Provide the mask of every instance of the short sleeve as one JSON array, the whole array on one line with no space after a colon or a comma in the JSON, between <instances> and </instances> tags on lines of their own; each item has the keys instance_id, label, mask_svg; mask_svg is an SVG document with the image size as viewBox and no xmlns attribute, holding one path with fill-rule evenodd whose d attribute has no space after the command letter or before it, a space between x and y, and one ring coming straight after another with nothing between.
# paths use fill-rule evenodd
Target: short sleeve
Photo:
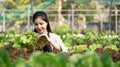
<instances>
[{"instance_id":1,"label":"short sleeve","mask_svg":"<svg viewBox=\"0 0 120 67\"><path fill-rule=\"evenodd\" d=\"M50 36L58 45L59 43L59 45L63 52L67 52L67 48L62 41L62 40L59 35L53 34Z\"/></svg>"}]
</instances>

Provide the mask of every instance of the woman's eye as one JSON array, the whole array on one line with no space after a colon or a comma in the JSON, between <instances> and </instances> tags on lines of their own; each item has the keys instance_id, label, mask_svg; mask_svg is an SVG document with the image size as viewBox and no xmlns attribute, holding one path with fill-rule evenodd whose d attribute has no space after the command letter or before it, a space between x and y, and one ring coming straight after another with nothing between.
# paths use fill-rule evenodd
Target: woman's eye
<instances>
[{"instance_id":1,"label":"woman's eye","mask_svg":"<svg viewBox=\"0 0 120 67\"><path fill-rule=\"evenodd\" d=\"M35 23L35 25L39 25L37 24Z\"/></svg>"},{"instance_id":2,"label":"woman's eye","mask_svg":"<svg viewBox=\"0 0 120 67\"><path fill-rule=\"evenodd\" d=\"M43 25L43 23L40 23L40 25Z\"/></svg>"},{"instance_id":3,"label":"woman's eye","mask_svg":"<svg viewBox=\"0 0 120 67\"><path fill-rule=\"evenodd\" d=\"M35 25L43 25L45 23L35 23Z\"/></svg>"}]
</instances>

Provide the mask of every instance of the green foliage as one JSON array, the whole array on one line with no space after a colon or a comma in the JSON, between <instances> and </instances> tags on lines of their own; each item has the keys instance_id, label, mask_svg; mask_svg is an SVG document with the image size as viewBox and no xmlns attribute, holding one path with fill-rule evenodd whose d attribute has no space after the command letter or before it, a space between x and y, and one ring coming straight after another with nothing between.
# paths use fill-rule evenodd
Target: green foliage
<instances>
[{"instance_id":1,"label":"green foliage","mask_svg":"<svg viewBox=\"0 0 120 67\"><path fill-rule=\"evenodd\" d=\"M5 4L8 9L19 9L20 6L22 6L24 10L25 9L29 7L24 7L25 6L29 4L29 0L6 0L4 4Z\"/></svg>"},{"instance_id":2,"label":"green foliage","mask_svg":"<svg viewBox=\"0 0 120 67\"><path fill-rule=\"evenodd\" d=\"M5 20L10 22L9 23L21 24L22 23L26 22L24 21L25 15L27 15L27 12L26 11L10 11L6 13ZM23 18L24 17L24 18ZM7 22L8 23L8 22Z\"/></svg>"},{"instance_id":3,"label":"green foliage","mask_svg":"<svg viewBox=\"0 0 120 67\"><path fill-rule=\"evenodd\" d=\"M6 35L4 34L0 34L0 47L4 47L3 46L8 44L8 40Z\"/></svg>"},{"instance_id":4,"label":"green foliage","mask_svg":"<svg viewBox=\"0 0 120 67\"><path fill-rule=\"evenodd\" d=\"M105 53L102 54L101 59L103 66L104 67L114 67L111 56L110 55L110 54L105 52Z\"/></svg>"},{"instance_id":5,"label":"green foliage","mask_svg":"<svg viewBox=\"0 0 120 67\"><path fill-rule=\"evenodd\" d=\"M20 57L19 57L14 61L13 66L16 67L30 67L30 66L24 58Z\"/></svg>"},{"instance_id":6,"label":"green foliage","mask_svg":"<svg viewBox=\"0 0 120 67\"><path fill-rule=\"evenodd\" d=\"M98 0L99 2L104 3L109 3L110 5L111 1L109 0ZM111 3L118 5L120 4L120 1L118 0L113 0L113 2Z\"/></svg>"},{"instance_id":7,"label":"green foliage","mask_svg":"<svg viewBox=\"0 0 120 67\"><path fill-rule=\"evenodd\" d=\"M29 61L29 62L31 66L32 67L66 67L67 59L65 54L61 53L56 54L56 55L52 53L45 53L47 54L43 53L42 53L37 52L33 53Z\"/></svg>"},{"instance_id":8,"label":"green foliage","mask_svg":"<svg viewBox=\"0 0 120 67\"><path fill-rule=\"evenodd\" d=\"M76 46L72 46L68 47L68 52L80 52L81 51L88 50L87 45L74 45Z\"/></svg>"},{"instance_id":9,"label":"green foliage","mask_svg":"<svg viewBox=\"0 0 120 67\"><path fill-rule=\"evenodd\" d=\"M2 34L0 34L0 45L1 43L0 47L4 47L2 46L6 45L12 44L12 42L17 39L16 38L14 35L15 35L19 32L16 30L12 30L10 31L6 31ZM18 42L17 40L16 42Z\"/></svg>"},{"instance_id":10,"label":"green foliage","mask_svg":"<svg viewBox=\"0 0 120 67\"><path fill-rule=\"evenodd\" d=\"M97 49L98 48L102 48L102 45L98 44L93 44L88 47L89 49L89 50L93 51Z\"/></svg>"},{"instance_id":11,"label":"green foliage","mask_svg":"<svg viewBox=\"0 0 120 67\"><path fill-rule=\"evenodd\" d=\"M60 66L61 67L67 67L67 58L65 54L61 52L59 53L57 53L55 57L57 60Z\"/></svg>"},{"instance_id":12,"label":"green foliage","mask_svg":"<svg viewBox=\"0 0 120 67\"><path fill-rule=\"evenodd\" d=\"M95 18L92 16L86 16L86 20L89 21L91 21Z\"/></svg>"},{"instance_id":13,"label":"green foliage","mask_svg":"<svg viewBox=\"0 0 120 67\"><path fill-rule=\"evenodd\" d=\"M12 63L9 55L7 51L5 50L0 50L0 67L12 67Z\"/></svg>"},{"instance_id":14,"label":"green foliage","mask_svg":"<svg viewBox=\"0 0 120 67\"><path fill-rule=\"evenodd\" d=\"M120 67L120 61L116 63L115 62L116 67Z\"/></svg>"},{"instance_id":15,"label":"green foliage","mask_svg":"<svg viewBox=\"0 0 120 67\"><path fill-rule=\"evenodd\" d=\"M113 63L110 56L106 54L101 57L101 60L95 56L93 56L94 54L93 55L90 53L83 55L84 56L80 55L77 59L77 56L75 56L76 58L69 60L71 62L67 62L66 56L65 55L60 53L55 55L56 54L52 54L36 53L37 54L33 54L33 55L29 61L25 61L24 59L20 59L16 60L16 63L12 64L17 67L24 66L22 67L32 66L30 67L45 66L42 64L46 64L46 67L50 66L55 67L58 65L60 66L58 67L64 67L62 66L67 67L67 66L72 67L76 67L80 65L81 65L81 67L87 66L87 67L91 66L92 67L99 67L96 65L100 65L102 67L106 67L106 66L108 67L115 66L115 65L119 67L119 63ZM67 43L68 45L68 53L69 51L71 52L76 51L74 52L79 52L84 50L89 51L93 51L98 48L102 48L102 44L113 44L116 38L117 43L119 43L119 37L120 36L116 37L111 36L108 40L108 38L104 36L106 35L98 35L97 32L91 31L87 31L87 33L83 36L81 36L81 37L69 34L63 35L62 38L66 45ZM0 34L0 40L1 38L0 42L1 40L0 46L3 45L1 46L12 44L13 46L14 47L19 48L23 47L29 50L33 50L41 48L40 44L39 43L41 42L36 40L38 40L37 35L37 34L31 31L32 32L28 31L30 32L24 32L20 34L16 34L19 32L15 31L7 31L3 34ZM115 46L117 45L110 45L108 46L104 46L105 49L108 48L112 49L116 51L117 51L120 49ZM6 66L6 61L5 63L1 57L0 58L0 63L3 63L0 65ZM78 42L78 44L71 46L72 42ZM89 66L83 64L88 63ZM0 56L2 56L5 54L0 54ZM86 44L91 43L93 44L89 44L89 46ZM105 58L109 58L105 60L104 60ZM107 41L111 40L110 41L110 42ZM92 59L92 60L90 59L91 57ZM24 63L19 63L22 62ZM107 62L109 63L104 63ZM107 65L110 64L112 65ZM40 42L38 43L36 42ZM86 56L87 54L88 56ZM89 56L90 54L91 56ZM39 61L38 59L39 57ZM102 62L102 66L101 64ZM56 64L53 64L54 63Z\"/></svg>"},{"instance_id":16,"label":"green foliage","mask_svg":"<svg viewBox=\"0 0 120 67\"><path fill-rule=\"evenodd\" d=\"M103 34L98 34L98 31L94 30L95 31L91 30L86 30L85 33L85 35L81 36L77 36L77 34L74 35L70 34L66 33L68 34L62 36L63 42L66 44L70 43L68 44L73 45L73 41L74 42L78 43L76 45L84 44L88 45L95 44L108 45L116 45L120 43L120 39L119 36L120 38L119 34L118 36L112 35L112 32L110 36L107 35L109 34L105 34L101 33Z\"/></svg>"},{"instance_id":17,"label":"green foliage","mask_svg":"<svg viewBox=\"0 0 120 67\"><path fill-rule=\"evenodd\" d=\"M17 32L13 30L14 31L8 31L5 33L4 34L0 34L1 41L0 46L3 47L6 45L12 45L12 47L17 48L25 48L29 51L32 51L40 49L42 50L42 49L45 45L49 45L49 43L44 40L40 38L39 39L37 33L30 31L24 32L20 34L17 33L19 32Z\"/></svg>"},{"instance_id":18,"label":"green foliage","mask_svg":"<svg viewBox=\"0 0 120 67\"><path fill-rule=\"evenodd\" d=\"M111 45L107 46L103 49L107 49L107 48L117 51L119 51L119 48L116 47L116 45Z\"/></svg>"},{"instance_id":19,"label":"green foliage","mask_svg":"<svg viewBox=\"0 0 120 67\"><path fill-rule=\"evenodd\" d=\"M103 67L101 62L98 56L96 56L98 55L92 52L89 52L83 55L76 54L71 56L70 59L70 65L71 63L70 67ZM86 63L87 63L87 64L86 65Z\"/></svg>"},{"instance_id":20,"label":"green foliage","mask_svg":"<svg viewBox=\"0 0 120 67\"><path fill-rule=\"evenodd\" d=\"M120 43L120 36L118 35L119 36L115 36L113 32L112 32L110 36L108 38L108 34L105 34L101 33L103 34L98 34L98 31L94 30L95 31L90 30L86 30L85 33L85 35L81 36L77 36L77 33L76 35L68 34L62 36L62 39L64 43L68 48L69 51L81 51L81 47L79 49L80 44L81 46L86 45L90 47L86 48L89 50L93 50L92 51L98 48L103 48L103 47L112 49L116 51L120 50L119 49L118 46ZM109 32L104 32L107 33Z\"/></svg>"},{"instance_id":21,"label":"green foliage","mask_svg":"<svg viewBox=\"0 0 120 67\"><path fill-rule=\"evenodd\" d=\"M54 29L53 32L55 32L55 33L60 35L64 35L68 33L71 33L71 29L69 28L67 24L64 23L61 27Z\"/></svg>"},{"instance_id":22,"label":"green foliage","mask_svg":"<svg viewBox=\"0 0 120 67\"><path fill-rule=\"evenodd\" d=\"M20 36L21 47L24 47L28 49L29 50L35 50L36 47L35 46L37 42L36 43L37 39L37 34L31 31L32 32L26 32L21 35Z\"/></svg>"},{"instance_id":23,"label":"green foliage","mask_svg":"<svg viewBox=\"0 0 120 67\"><path fill-rule=\"evenodd\" d=\"M42 1L40 0L6 0L3 2L3 6L6 6L0 9L4 9L5 11L4 10L5 14L5 19L7 23L10 22L8 23L13 23L17 24L15 23L20 24L26 22L27 14L29 13L30 17L32 15L32 11L31 10L33 6L33 9L38 10L44 10L55 3L56 0L45 0L47 1L43 0ZM31 2L34 2L35 4L36 5L33 4L32 6ZM0 21L2 21L2 15L0 18ZM29 12L28 11L29 9Z\"/></svg>"},{"instance_id":24,"label":"green foliage","mask_svg":"<svg viewBox=\"0 0 120 67\"><path fill-rule=\"evenodd\" d=\"M38 5L36 5L38 6L34 8L37 10L44 10L55 3L55 0L51 0L44 2Z\"/></svg>"},{"instance_id":25,"label":"green foliage","mask_svg":"<svg viewBox=\"0 0 120 67\"><path fill-rule=\"evenodd\" d=\"M20 47L26 48L28 51L34 51L35 50L41 49L41 51L44 46L48 45L48 42L45 41L43 39L40 38L38 38L38 35L35 32L29 31L28 32L25 32L20 35L19 35L19 37L14 41L14 44L13 47L15 47L17 46L20 45ZM19 40L16 42L16 40ZM17 48L18 48L18 47Z\"/></svg>"},{"instance_id":26,"label":"green foliage","mask_svg":"<svg viewBox=\"0 0 120 67\"><path fill-rule=\"evenodd\" d=\"M101 57L100 57L94 52L87 52L84 54L83 55L79 54L75 54L71 55L68 59L67 56L64 54L66 53L61 53L61 52L56 54L52 53L47 53L37 52L33 52L33 54L31 55L29 60L26 60L20 57L13 61L10 60L10 57L7 51L5 50L0 50L0 67L119 67L120 63L118 62L113 62L111 56L107 53L103 53Z\"/></svg>"}]
</instances>

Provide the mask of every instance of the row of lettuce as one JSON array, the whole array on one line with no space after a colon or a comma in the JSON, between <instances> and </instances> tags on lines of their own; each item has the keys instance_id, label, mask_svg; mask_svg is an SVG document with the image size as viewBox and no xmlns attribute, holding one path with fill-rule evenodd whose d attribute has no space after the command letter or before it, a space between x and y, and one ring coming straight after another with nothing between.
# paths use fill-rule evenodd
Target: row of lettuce
<instances>
[{"instance_id":1,"label":"row of lettuce","mask_svg":"<svg viewBox=\"0 0 120 67\"><path fill-rule=\"evenodd\" d=\"M4 50L0 50L0 61L1 65L0 67L58 67L56 66L61 67L120 67L120 62L113 62L111 56L109 54L105 53L104 53L100 56L97 55L94 51L95 49L100 48L104 48L104 49L108 48L112 49L116 51L119 51L120 49L119 47L120 39L119 33L116 37L113 32L112 34L111 32L111 36L108 37L108 33L106 32L100 34L99 35L97 31L88 30L84 35L80 36L76 35L71 35L73 34L68 33L65 35L61 35L61 37L64 43L68 48L69 53L70 52L73 52L86 50L88 51L84 54L83 55L79 54L74 54L70 56L68 56L64 53L59 53L55 54L51 53L33 52L33 54L31 55L29 60L26 60L21 56L15 60L13 61L11 61L11 59L8 53ZM35 41L36 41L36 37L37 37L36 33L32 32L33 31L25 32L18 34L18 31L7 31L3 33L5 34L0 34L0 46L1 48L7 45L12 45L12 47L17 48L21 48L23 47L29 50L33 50L34 51L38 46Z\"/></svg>"},{"instance_id":2,"label":"row of lettuce","mask_svg":"<svg viewBox=\"0 0 120 67\"><path fill-rule=\"evenodd\" d=\"M98 56L95 52L87 52L84 54L83 55L79 54L74 54L70 56L69 56L64 53L59 53L55 54L53 53L49 53L35 52L31 55L29 60L25 60L25 59L21 57L23 56L18 57L16 60L12 61L11 60L11 59L7 51L5 50L0 50L0 67L120 67L120 62L113 62L111 56L107 53L103 53L102 56Z\"/></svg>"},{"instance_id":3,"label":"row of lettuce","mask_svg":"<svg viewBox=\"0 0 120 67\"><path fill-rule=\"evenodd\" d=\"M75 51L88 50L92 50L92 51L98 48L104 48L104 49L108 48L112 49L116 51L119 51L120 49L120 35L118 32L118 36L117 34L116 36L114 32L111 32L110 34L107 32L99 33L98 31L94 30L95 31L91 30L87 30L86 29L85 34L79 34L73 35L75 34L70 34L62 35L61 37L64 43L68 48L69 51Z\"/></svg>"},{"instance_id":4,"label":"row of lettuce","mask_svg":"<svg viewBox=\"0 0 120 67\"><path fill-rule=\"evenodd\" d=\"M68 51L75 51L88 50L92 50L92 51L98 48L104 48L104 49L108 48L112 49L116 51L119 51L120 49L120 37L119 33L116 37L114 34L115 33L111 33L110 37L109 35L108 37L108 33L106 32L100 34L99 35L97 31L87 30L86 30L85 34L81 36L79 35L73 35L69 33L62 35L61 36L62 39L65 45L66 46L68 47ZM37 42L36 44L37 38L37 34L31 31L20 33L22 34L18 34L18 31L13 30L11 31L7 31L3 34L0 34L0 47L4 47L6 45L11 45L15 48L19 48L24 47L28 49L29 50L34 50L39 47L40 48L43 46L38 46Z\"/></svg>"}]
</instances>

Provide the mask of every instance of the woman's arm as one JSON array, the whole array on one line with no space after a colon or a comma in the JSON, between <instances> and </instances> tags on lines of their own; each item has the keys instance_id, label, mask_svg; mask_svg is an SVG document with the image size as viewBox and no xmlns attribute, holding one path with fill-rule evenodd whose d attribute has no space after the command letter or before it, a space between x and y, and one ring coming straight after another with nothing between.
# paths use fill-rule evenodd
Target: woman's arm
<instances>
[{"instance_id":1,"label":"woman's arm","mask_svg":"<svg viewBox=\"0 0 120 67\"><path fill-rule=\"evenodd\" d=\"M67 48L62 41L62 40L59 35L53 34L55 33L50 33L51 37L50 38L56 43L60 46L60 50L64 52L67 52Z\"/></svg>"},{"instance_id":2,"label":"woman's arm","mask_svg":"<svg viewBox=\"0 0 120 67\"><path fill-rule=\"evenodd\" d=\"M50 43L53 47L53 49L57 51L61 51L60 45L56 43L53 39L49 37L45 34L43 34L38 37L42 37L42 39L44 39Z\"/></svg>"},{"instance_id":3,"label":"woman's arm","mask_svg":"<svg viewBox=\"0 0 120 67\"><path fill-rule=\"evenodd\" d=\"M61 49L59 45L60 44L58 44L50 38L49 37L48 41L53 47L55 50L61 51Z\"/></svg>"},{"instance_id":4,"label":"woman's arm","mask_svg":"<svg viewBox=\"0 0 120 67\"><path fill-rule=\"evenodd\" d=\"M47 35L43 34L41 35L40 36L40 37L44 37L46 41L48 41L53 47L53 51L55 52L64 51L62 52L67 52L67 49L63 43L60 37L60 36L53 34L49 37Z\"/></svg>"}]
</instances>

